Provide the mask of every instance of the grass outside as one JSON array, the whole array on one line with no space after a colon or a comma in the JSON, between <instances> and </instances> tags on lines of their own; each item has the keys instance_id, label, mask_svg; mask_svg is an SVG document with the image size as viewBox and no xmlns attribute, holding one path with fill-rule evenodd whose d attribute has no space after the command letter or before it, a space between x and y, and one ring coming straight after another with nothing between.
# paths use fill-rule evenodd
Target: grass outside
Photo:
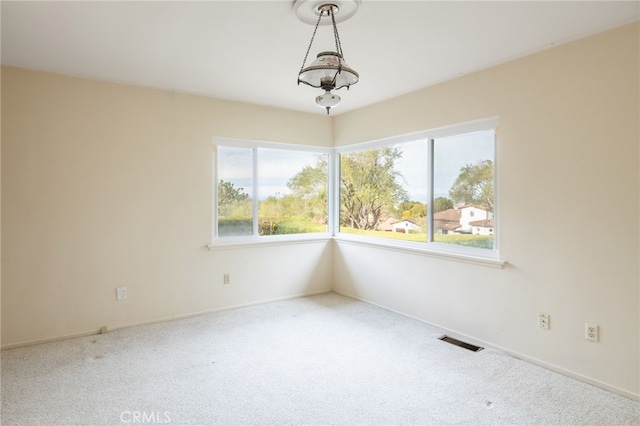
<instances>
[{"instance_id":1,"label":"grass outside","mask_svg":"<svg viewBox=\"0 0 640 426\"><path fill-rule=\"evenodd\" d=\"M427 233L408 233L408 234L397 232L374 231L372 230L364 230L340 226L340 232L356 235L360 235L400 240L418 242L427 242Z\"/></svg>"},{"instance_id":2,"label":"grass outside","mask_svg":"<svg viewBox=\"0 0 640 426\"><path fill-rule=\"evenodd\" d=\"M260 235L276 235L318 233L327 232L327 224L313 222L307 218L297 218L291 217L277 219L261 218L259 226ZM434 242L481 248L488 249L493 249L493 236L465 234L435 234ZM363 230L346 227L341 227L339 231L349 234L416 242L427 242L427 233L407 233ZM241 218L220 218L219 223L219 229L226 231L219 234L223 236L250 235L251 219Z\"/></svg>"},{"instance_id":3,"label":"grass outside","mask_svg":"<svg viewBox=\"0 0 640 426\"><path fill-rule=\"evenodd\" d=\"M326 224L314 222L304 218L288 217L290 218L281 218L278 220L260 219L260 235L279 235L292 234L315 233L320 233L327 232L328 228Z\"/></svg>"},{"instance_id":4,"label":"grass outside","mask_svg":"<svg viewBox=\"0 0 640 426\"><path fill-rule=\"evenodd\" d=\"M482 248L489 249L493 249L493 236L465 234L434 234L434 242L458 245ZM396 232L372 231L344 227L340 227L340 232L357 235L362 235L416 242L427 242L427 233L410 233L408 234Z\"/></svg>"}]
</instances>

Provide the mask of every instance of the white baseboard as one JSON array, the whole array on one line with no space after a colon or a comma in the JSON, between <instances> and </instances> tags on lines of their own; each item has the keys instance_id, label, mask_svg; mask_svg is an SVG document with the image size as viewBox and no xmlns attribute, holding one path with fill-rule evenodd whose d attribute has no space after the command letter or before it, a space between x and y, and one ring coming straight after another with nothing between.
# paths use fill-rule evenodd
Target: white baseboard
<instances>
[{"instance_id":1,"label":"white baseboard","mask_svg":"<svg viewBox=\"0 0 640 426\"><path fill-rule=\"evenodd\" d=\"M127 328L147 325L189 318L231 310L260 305L286 300L317 295L334 291L330 289L312 292L308 292L275 298L252 302L216 308L210 310L200 311L192 313L182 314L129 324L112 328L107 326L108 332ZM25 341L4 345L0 347L2 351L41 344L101 334L103 329L99 329L63 335L48 338Z\"/></svg>"},{"instance_id":2,"label":"white baseboard","mask_svg":"<svg viewBox=\"0 0 640 426\"><path fill-rule=\"evenodd\" d=\"M36 345L71 339L76 338L89 336L94 335L101 334L101 329L97 330L87 331L57 336L49 338L37 339L33 340L25 341L4 345L3 344L0 348L2 351L24 347Z\"/></svg>"}]
</instances>

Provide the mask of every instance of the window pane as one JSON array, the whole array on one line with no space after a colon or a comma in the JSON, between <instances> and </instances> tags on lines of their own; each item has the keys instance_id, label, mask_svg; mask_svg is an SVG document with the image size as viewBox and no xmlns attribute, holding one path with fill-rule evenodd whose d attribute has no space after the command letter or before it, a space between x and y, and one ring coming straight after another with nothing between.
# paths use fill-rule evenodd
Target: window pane
<instances>
[{"instance_id":1,"label":"window pane","mask_svg":"<svg viewBox=\"0 0 640 426\"><path fill-rule=\"evenodd\" d=\"M217 172L218 176L217 191L218 213L218 237L253 235L253 216L252 211L253 189L252 179L253 173L253 150L249 148L241 148L217 146Z\"/></svg>"},{"instance_id":2,"label":"window pane","mask_svg":"<svg viewBox=\"0 0 640 426\"><path fill-rule=\"evenodd\" d=\"M327 182L327 169L328 159L327 155L311 152L274 149L258 149L258 187L259 201L258 222L260 235L273 235L327 232L327 197L328 191Z\"/></svg>"},{"instance_id":3,"label":"window pane","mask_svg":"<svg viewBox=\"0 0 640 426\"><path fill-rule=\"evenodd\" d=\"M433 225L435 242L491 249L494 247L493 224L494 198L494 130L469 133L434 140L434 218Z\"/></svg>"},{"instance_id":4,"label":"window pane","mask_svg":"<svg viewBox=\"0 0 640 426\"><path fill-rule=\"evenodd\" d=\"M340 231L348 233L423 242L427 242L427 189L428 185L427 150L427 141L423 140L391 145L375 149L343 153L340 157Z\"/></svg>"}]
</instances>

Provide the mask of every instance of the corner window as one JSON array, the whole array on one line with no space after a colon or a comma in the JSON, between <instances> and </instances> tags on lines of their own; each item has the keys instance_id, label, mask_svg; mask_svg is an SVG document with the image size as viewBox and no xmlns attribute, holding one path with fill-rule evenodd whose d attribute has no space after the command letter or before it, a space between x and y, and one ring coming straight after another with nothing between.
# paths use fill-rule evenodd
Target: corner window
<instances>
[{"instance_id":1,"label":"corner window","mask_svg":"<svg viewBox=\"0 0 640 426\"><path fill-rule=\"evenodd\" d=\"M472 253L480 256L495 257L495 202L494 198L495 164L495 134L496 120L486 120L434 131L394 138L354 147L341 148L339 160L339 233L403 241L412 244L420 243L427 249Z\"/></svg>"},{"instance_id":2,"label":"corner window","mask_svg":"<svg viewBox=\"0 0 640 426\"><path fill-rule=\"evenodd\" d=\"M498 231L495 181L496 119L490 119L366 143L332 149L280 144L217 139L213 147L214 155L213 240L226 243L248 242L300 235L334 236L367 244L380 244L445 255L469 255L490 263L498 259L497 243Z\"/></svg>"},{"instance_id":3,"label":"corner window","mask_svg":"<svg viewBox=\"0 0 640 426\"><path fill-rule=\"evenodd\" d=\"M426 166L428 145L423 139L404 143L391 144L370 149L343 152L340 156L340 232L353 234L413 241L426 241L427 230L428 172Z\"/></svg>"},{"instance_id":4,"label":"corner window","mask_svg":"<svg viewBox=\"0 0 640 426\"><path fill-rule=\"evenodd\" d=\"M251 237L317 233L326 233L328 229L328 153L314 150L295 149L268 144L257 146L234 146L233 141L214 145L215 185L214 238L239 237Z\"/></svg>"}]
</instances>

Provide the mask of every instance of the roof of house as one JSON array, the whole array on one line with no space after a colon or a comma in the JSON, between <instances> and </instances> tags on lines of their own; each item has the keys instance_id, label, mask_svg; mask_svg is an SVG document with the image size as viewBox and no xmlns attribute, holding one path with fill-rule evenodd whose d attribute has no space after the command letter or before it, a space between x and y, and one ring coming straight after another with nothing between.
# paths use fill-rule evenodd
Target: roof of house
<instances>
[{"instance_id":1,"label":"roof of house","mask_svg":"<svg viewBox=\"0 0 640 426\"><path fill-rule=\"evenodd\" d=\"M389 217L379 223L376 229L380 231L391 231L392 229L392 225L393 223L397 223L397 219L392 217Z\"/></svg>"},{"instance_id":2,"label":"roof of house","mask_svg":"<svg viewBox=\"0 0 640 426\"><path fill-rule=\"evenodd\" d=\"M455 230L461 227L460 223L451 221L436 221L435 227L439 229L451 230Z\"/></svg>"},{"instance_id":3,"label":"roof of house","mask_svg":"<svg viewBox=\"0 0 640 426\"><path fill-rule=\"evenodd\" d=\"M473 204L467 204L457 207L460 209L470 208L474 208L486 211L491 211L491 209L485 205Z\"/></svg>"},{"instance_id":4,"label":"roof of house","mask_svg":"<svg viewBox=\"0 0 640 426\"><path fill-rule=\"evenodd\" d=\"M441 211L434 214L434 227L439 228L437 229L454 230L460 228L460 224L461 212L459 209L446 209L448 210Z\"/></svg>"},{"instance_id":5,"label":"roof of house","mask_svg":"<svg viewBox=\"0 0 640 426\"><path fill-rule=\"evenodd\" d=\"M434 221L448 221L459 222L461 217L461 213L459 209L449 209L435 213L434 214Z\"/></svg>"},{"instance_id":6,"label":"roof of house","mask_svg":"<svg viewBox=\"0 0 640 426\"><path fill-rule=\"evenodd\" d=\"M492 217L491 219L487 219L469 222L470 227L471 226L482 227L494 227L494 222Z\"/></svg>"},{"instance_id":7,"label":"roof of house","mask_svg":"<svg viewBox=\"0 0 640 426\"><path fill-rule=\"evenodd\" d=\"M392 222L391 225L393 225L399 223L405 222L409 222L415 225L417 225L416 220L413 218L408 218L398 221Z\"/></svg>"}]
</instances>

